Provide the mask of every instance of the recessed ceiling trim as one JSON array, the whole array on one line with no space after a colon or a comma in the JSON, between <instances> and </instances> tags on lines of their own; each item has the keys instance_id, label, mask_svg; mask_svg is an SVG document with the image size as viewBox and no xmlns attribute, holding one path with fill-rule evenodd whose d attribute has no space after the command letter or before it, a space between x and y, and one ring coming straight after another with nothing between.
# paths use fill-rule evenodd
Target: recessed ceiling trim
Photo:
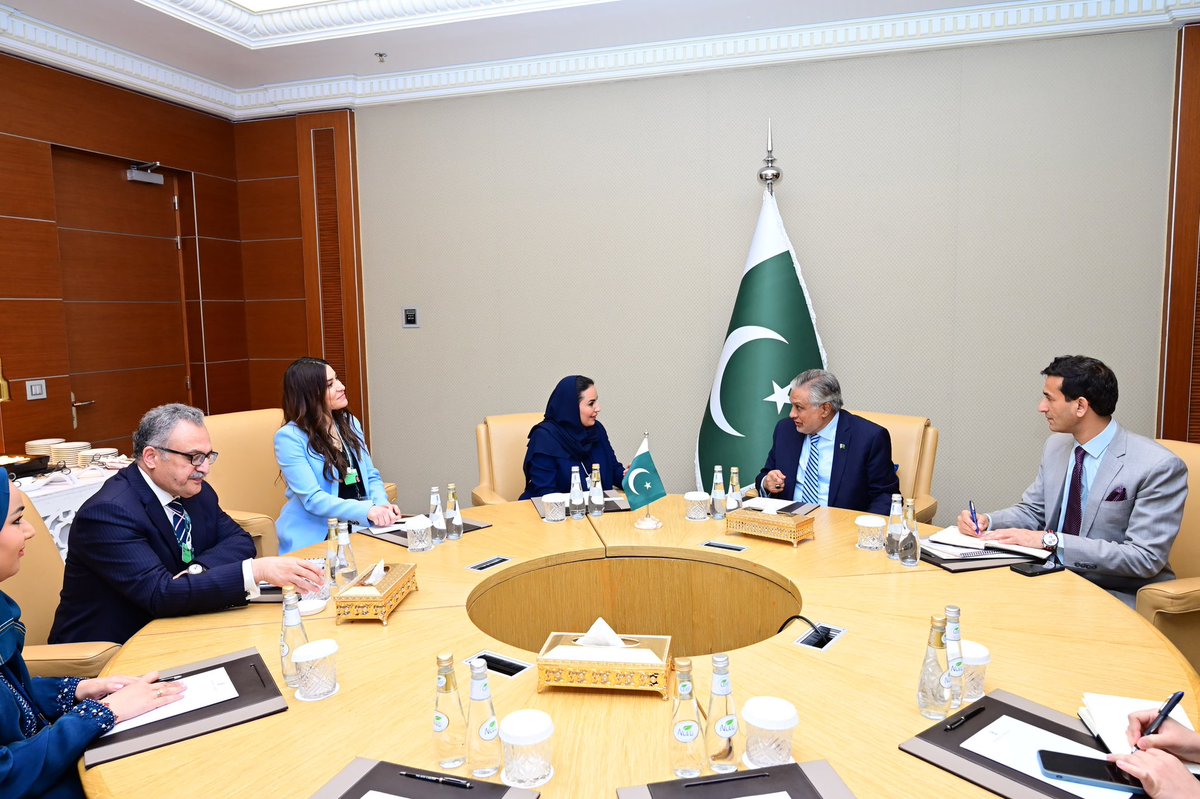
<instances>
[{"instance_id":1,"label":"recessed ceiling trim","mask_svg":"<svg viewBox=\"0 0 1200 799\"><path fill-rule=\"evenodd\" d=\"M1200 0L1072 0L1060 2L1026 2L790 28L770 31L585 51L366 77L345 76L240 89L231 88L76 35L0 6L0 49L239 120L284 113L344 107L354 108L435 98L742 67L1004 41L1175 26L1200 19Z\"/></svg>"},{"instance_id":2,"label":"recessed ceiling trim","mask_svg":"<svg viewBox=\"0 0 1200 799\"><path fill-rule=\"evenodd\" d=\"M367 33L389 31L613 2L616 0L327 0L294 7L256 13L228 0L136 0L141 4L251 49L257 49L346 37Z\"/></svg>"}]
</instances>

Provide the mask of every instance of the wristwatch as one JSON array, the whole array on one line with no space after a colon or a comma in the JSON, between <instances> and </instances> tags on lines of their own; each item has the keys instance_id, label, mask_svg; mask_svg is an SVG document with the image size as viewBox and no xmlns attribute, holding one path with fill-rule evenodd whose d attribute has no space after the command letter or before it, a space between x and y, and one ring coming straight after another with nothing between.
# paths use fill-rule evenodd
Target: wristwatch
<instances>
[{"instance_id":1,"label":"wristwatch","mask_svg":"<svg viewBox=\"0 0 1200 799\"><path fill-rule=\"evenodd\" d=\"M199 563L195 562L189 564L186 571L189 575L197 575L201 574L205 571L205 567Z\"/></svg>"},{"instance_id":2,"label":"wristwatch","mask_svg":"<svg viewBox=\"0 0 1200 799\"><path fill-rule=\"evenodd\" d=\"M1058 534L1052 531L1047 531L1043 534L1042 541L1042 548L1049 551L1052 551L1056 549L1059 543L1059 538Z\"/></svg>"}]
</instances>

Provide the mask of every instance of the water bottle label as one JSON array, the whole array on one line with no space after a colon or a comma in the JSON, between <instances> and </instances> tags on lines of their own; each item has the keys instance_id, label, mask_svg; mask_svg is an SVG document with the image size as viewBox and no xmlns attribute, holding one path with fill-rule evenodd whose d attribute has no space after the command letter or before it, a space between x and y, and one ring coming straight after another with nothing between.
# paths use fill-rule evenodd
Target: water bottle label
<instances>
[{"instance_id":1,"label":"water bottle label","mask_svg":"<svg viewBox=\"0 0 1200 799\"><path fill-rule=\"evenodd\" d=\"M686 697L690 695L692 691L692 682L689 680L681 680L678 684L678 692L681 697Z\"/></svg>"},{"instance_id":2,"label":"water bottle label","mask_svg":"<svg viewBox=\"0 0 1200 799\"><path fill-rule=\"evenodd\" d=\"M946 641L961 641L961 624L952 623L947 625L946 633L944 637Z\"/></svg>"},{"instance_id":3,"label":"water bottle label","mask_svg":"<svg viewBox=\"0 0 1200 799\"><path fill-rule=\"evenodd\" d=\"M731 680L729 675L714 675L712 681L711 693L716 696L726 696L730 695L732 690L731 685Z\"/></svg>"},{"instance_id":4,"label":"water bottle label","mask_svg":"<svg viewBox=\"0 0 1200 799\"><path fill-rule=\"evenodd\" d=\"M720 718L716 723L715 731L718 736L724 739L732 738L738 732L738 723L736 715L731 714Z\"/></svg>"},{"instance_id":5,"label":"water bottle label","mask_svg":"<svg viewBox=\"0 0 1200 799\"><path fill-rule=\"evenodd\" d=\"M301 618L298 608L294 609L289 609L284 611L284 625L290 627L300 626L301 622Z\"/></svg>"},{"instance_id":6,"label":"water bottle label","mask_svg":"<svg viewBox=\"0 0 1200 799\"><path fill-rule=\"evenodd\" d=\"M697 740L700 732L700 726L696 721L688 720L678 722L674 725L673 732L674 738L681 743L688 744Z\"/></svg>"},{"instance_id":7,"label":"water bottle label","mask_svg":"<svg viewBox=\"0 0 1200 799\"><path fill-rule=\"evenodd\" d=\"M946 689L950 688L952 684L952 680L950 672L946 671L941 674L939 681L941 686Z\"/></svg>"},{"instance_id":8,"label":"water bottle label","mask_svg":"<svg viewBox=\"0 0 1200 799\"><path fill-rule=\"evenodd\" d=\"M481 739L485 741L491 741L497 738L498 732L498 723L495 717L492 716L480 726L478 734Z\"/></svg>"},{"instance_id":9,"label":"water bottle label","mask_svg":"<svg viewBox=\"0 0 1200 799\"><path fill-rule=\"evenodd\" d=\"M444 731L449 727L449 720L447 716L439 712L435 712L433 722L433 729L436 734Z\"/></svg>"},{"instance_id":10,"label":"water bottle label","mask_svg":"<svg viewBox=\"0 0 1200 799\"><path fill-rule=\"evenodd\" d=\"M949 673L953 678L961 678L965 671L964 661L960 660L956 660L950 664Z\"/></svg>"},{"instance_id":11,"label":"water bottle label","mask_svg":"<svg viewBox=\"0 0 1200 799\"><path fill-rule=\"evenodd\" d=\"M437 674L437 686L440 690L445 687L447 682L446 680L446 676L442 674Z\"/></svg>"},{"instance_id":12,"label":"water bottle label","mask_svg":"<svg viewBox=\"0 0 1200 799\"><path fill-rule=\"evenodd\" d=\"M491 698L489 680L473 680L471 682L470 699L478 701L487 700Z\"/></svg>"},{"instance_id":13,"label":"water bottle label","mask_svg":"<svg viewBox=\"0 0 1200 799\"><path fill-rule=\"evenodd\" d=\"M281 654L281 658L286 658L290 652L290 648L286 640L281 637L280 646Z\"/></svg>"}]
</instances>

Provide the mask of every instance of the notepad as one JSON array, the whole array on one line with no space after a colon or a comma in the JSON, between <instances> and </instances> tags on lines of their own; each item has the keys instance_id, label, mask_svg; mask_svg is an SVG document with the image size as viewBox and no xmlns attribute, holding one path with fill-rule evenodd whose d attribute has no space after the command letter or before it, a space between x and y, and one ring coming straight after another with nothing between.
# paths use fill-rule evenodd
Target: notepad
<instances>
[{"instance_id":1,"label":"notepad","mask_svg":"<svg viewBox=\"0 0 1200 799\"><path fill-rule=\"evenodd\" d=\"M979 550L1003 551L1022 555L1041 560L1046 560L1052 552L1043 549L996 542L965 535L955 527L948 527L932 535L929 540L935 543L955 547Z\"/></svg>"},{"instance_id":2,"label":"notepad","mask_svg":"<svg viewBox=\"0 0 1200 799\"><path fill-rule=\"evenodd\" d=\"M104 737L117 734L150 723L162 720L223 702L238 697L238 692L224 666L181 678L178 682L187 687L180 700L167 704L141 715L116 724Z\"/></svg>"},{"instance_id":3,"label":"notepad","mask_svg":"<svg viewBox=\"0 0 1200 799\"><path fill-rule=\"evenodd\" d=\"M389 793L385 793L377 790L369 790L368 792L362 795L361 799L408 799L408 798Z\"/></svg>"},{"instance_id":4,"label":"notepad","mask_svg":"<svg viewBox=\"0 0 1200 799\"><path fill-rule=\"evenodd\" d=\"M1105 753L1007 715L1003 715L962 743L960 747L994 761L1082 799L1121 799L1133 795L1126 791L1090 786L1047 777L1041 771L1037 756L1038 749L1103 759Z\"/></svg>"},{"instance_id":5,"label":"notepad","mask_svg":"<svg viewBox=\"0 0 1200 799\"><path fill-rule=\"evenodd\" d=\"M950 560L966 560L984 558L995 559L1022 560L1026 557L1020 553L986 549L970 549L962 547L936 543L931 539L922 539L921 543L922 551L929 551L940 558Z\"/></svg>"},{"instance_id":6,"label":"notepad","mask_svg":"<svg viewBox=\"0 0 1200 799\"><path fill-rule=\"evenodd\" d=\"M1118 754L1129 752L1132 748L1126 736L1129 714L1136 711L1149 709L1158 711L1163 701L1090 693L1084 692L1083 697L1084 706L1078 711L1080 717L1097 738L1101 740L1110 752ZM1168 716L1191 730L1195 729L1183 706L1179 703ZM1200 763L1184 761L1191 772L1200 775Z\"/></svg>"}]
</instances>

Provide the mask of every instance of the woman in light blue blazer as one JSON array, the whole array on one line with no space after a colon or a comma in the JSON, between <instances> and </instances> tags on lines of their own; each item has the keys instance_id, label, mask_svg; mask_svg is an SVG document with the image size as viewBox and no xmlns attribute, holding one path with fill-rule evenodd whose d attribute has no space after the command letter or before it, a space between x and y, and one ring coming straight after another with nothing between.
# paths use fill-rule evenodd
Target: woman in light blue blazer
<instances>
[{"instance_id":1,"label":"woman in light blue blazer","mask_svg":"<svg viewBox=\"0 0 1200 799\"><path fill-rule=\"evenodd\" d=\"M286 424L275 434L275 455L287 487L287 501L276 524L281 555L324 541L327 534L327 519L334 518L362 525L387 526L400 520L400 509L388 501L383 483L364 442L361 423L348 411L345 388L328 362L315 358L301 358L291 364L285 374L283 407Z\"/></svg>"}]
</instances>

